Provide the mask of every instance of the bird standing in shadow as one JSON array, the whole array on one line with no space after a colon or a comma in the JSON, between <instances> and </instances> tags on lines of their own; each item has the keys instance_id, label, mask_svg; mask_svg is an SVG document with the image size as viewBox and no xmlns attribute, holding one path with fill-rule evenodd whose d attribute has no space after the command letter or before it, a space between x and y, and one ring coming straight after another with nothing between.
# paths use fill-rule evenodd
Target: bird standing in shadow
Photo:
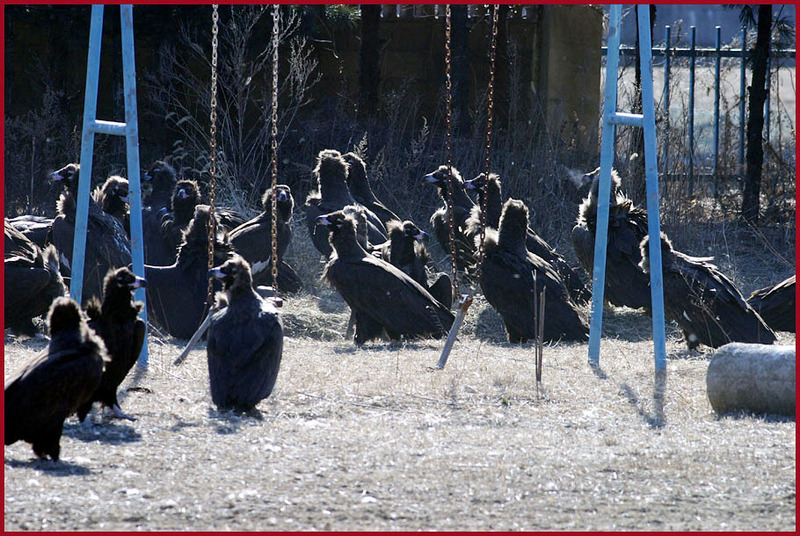
<instances>
[{"instance_id":1,"label":"bird standing in shadow","mask_svg":"<svg viewBox=\"0 0 800 536\"><path fill-rule=\"evenodd\" d=\"M107 272L111 269L131 264L131 248L128 236L122 224L119 220L104 211L94 200L90 198L88 210L86 245L84 261L84 277L82 291L82 301L87 301L92 297L102 297L103 281ZM57 215L53 223L49 240L58 250L62 275L68 277L71 273L73 258L73 248L76 219L77 198L80 166L77 164L70 164L49 175L50 180L64 184L64 189L57 203Z\"/></svg>"},{"instance_id":2,"label":"bird standing in shadow","mask_svg":"<svg viewBox=\"0 0 800 536\"><path fill-rule=\"evenodd\" d=\"M109 358L100 383L89 400L80 406L77 411L79 420L85 423L94 402L100 402L104 408L111 409L114 417L130 420L134 418L122 412L117 397L117 390L135 363L142 349L146 330L145 322L138 316L143 307L143 302L133 302L133 290L146 286L146 280L134 275L126 266L109 272L105 278L102 302L94 298L86 306L86 311L89 318L89 325L104 341Z\"/></svg>"},{"instance_id":3,"label":"bird standing in shadow","mask_svg":"<svg viewBox=\"0 0 800 536\"><path fill-rule=\"evenodd\" d=\"M4 225L4 319L5 327L12 328L15 332L33 337L38 333L32 319L47 313L53 300L66 294L67 290L59 270L58 251L51 245L41 249L13 227L5 220Z\"/></svg>"},{"instance_id":4,"label":"bird standing in shadow","mask_svg":"<svg viewBox=\"0 0 800 536\"><path fill-rule=\"evenodd\" d=\"M340 211L317 217L317 224L327 226L331 235L330 240L334 253L324 269L323 277L346 301L355 315L355 343L360 345L369 340L381 337L384 331L391 340L398 340L402 337L441 337L448 332L454 320L453 314L418 283L394 266L367 253L356 240L356 220Z\"/></svg>"},{"instance_id":5,"label":"bird standing in shadow","mask_svg":"<svg viewBox=\"0 0 800 536\"><path fill-rule=\"evenodd\" d=\"M323 150L318 154L316 166L313 171L317 179L317 189L311 192L307 197L304 206L308 231L316 248L326 259L330 257L332 250L329 240L329 233L327 229L316 225L317 218L322 215L341 210L348 205L358 205L348 188L346 181L348 170L348 165L337 150ZM368 241L373 244L379 244L386 241L386 230L380 219L370 210L363 206L367 220Z\"/></svg>"},{"instance_id":6,"label":"bird standing in shadow","mask_svg":"<svg viewBox=\"0 0 800 536\"><path fill-rule=\"evenodd\" d=\"M102 339L89 328L77 303L66 297L59 297L53 303L48 316L49 331L51 338L48 348L28 363L5 382L4 395L4 439L6 446L21 440L31 443L37 457L44 459L48 456L58 461L60 453L60 440L64 422L79 406L87 401L100 383L105 364L108 359Z\"/></svg>"},{"instance_id":7,"label":"bird standing in shadow","mask_svg":"<svg viewBox=\"0 0 800 536\"><path fill-rule=\"evenodd\" d=\"M224 290L216 295L218 308L212 315L207 332L207 357L212 400L218 408L245 411L253 410L258 402L266 398L272 393L280 367L283 345L283 326L277 310L269 299L263 298L253 290L250 266L242 257L236 255L208 273L222 282Z\"/></svg>"},{"instance_id":8,"label":"bird standing in shadow","mask_svg":"<svg viewBox=\"0 0 800 536\"><path fill-rule=\"evenodd\" d=\"M145 278L147 282L148 318L175 338L190 339L203 320L206 309L208 282L208 225L210 218L210 207L206 205L196 205L194 217L185 232L176 260L170 266L155 266L145 265ZM217 229L214 246L214 264L220 264L226 260L231 249L226 232Z\"/></svg>"},{"instance_id":9,"label":"bird standing in shadow","mask_svg":"<svg viewBox=\"0 0 800 536\"><path fill-rule=\"evenodd\" d=\"M347 184L354 200L374 213L388 229L387 225L389 221L396 220L402 220L398 216L376 197L370 186L367 174L366 165L362 158L353 152L343 154L343 158L348 165Z\"/></svg>"},{"instance_id":10,"label":"bird standing in shadow","mask_svg":"<svg viewBox=\"0 0 800 536\"><path fill-rule=\"evenodd\" d=\"M397 220L390 220L387 224L389 239L379 249L380 258L395 266L413 279L429 292L432 296L449 309L452 305L452 291L451 280L448 274L441 272L432 277L434 282L429 283L429 266L430 257L424 244L429 240L429 235L420 229L412 222L408 220L401 222Z\"/></svg>"},{"instance_id":11,"label":"bird standing in shadow","mask_svg":"<svg viewBox=\"0 0 800 536\"><path fill-rule=\"evenodd\" d=\"M175 247L171 245L162 233L162 218L168 213L177 180L174 168L162 159L154 162L143 176L143 189L147 189L150 193L143 200L142 220L145 263L154 266L166 266L172 264L175 259Z\"/></svg>"},{"instance_id":12,"label":"bird standing in shadow","mask_svg":"<svg viewBox=\"0 0 800 536\"><path fill-rule=\"evenodd\" d=\"M467 227L467 220L475 204L465 191L464 183L458 170L452 166L452 176L448 171L448 166L442 164L434 171L424 176L422 181L436 187L438 193L444 204L431 215L430 224L439 243L446 253L450 254L450 227L447 201L449 197L448 183L452 180L453 200L453 230L456 248L456 265L459 270L464 270L474 265L477 260L473 235Z\"/></svg>"},{"instance_id":13,"label":"bird standing in shadow","mask_svg":"<svg viewBox=\"0 0 800 536\"><path fill-rule=\"evenodd\" d=\"M484 179L486 174L482 173L477 178L465 182L465 187L478 192L479 202L472 210L467 222L468 236L480 237L481 213L485 195L487 208L486 221L487 227L498 229L503 204L501 180L497 174L490 173L488 181ZM585 286L579 275L571 268L563 257L553 249L550 245L528 226L526 232L526 248L549 263L555 268L565 285L574 302L580 305L588 303L591 298L591 293Z\"/></svg>"},{"instance_id":14,"label":"bird standing in shadow","mask_svg":"<svg viewBox=\"0 0 800 536\"><path fill-rule=\"evenodd\" d=\"M689 350L694 350L701 344L715 348L731 342L771 344L776 340L775 334L748 303L730 279L720 272L718 268L709 262L711 258L692 257L675 250L666 235L661 233L661 246L665 316L677 323L683 332ZM641 244L642 268L648 275L650 271L649 236L643 239Z\"/></svg>"},{"instance_id":15,"label":"bird standing in shadow","mask_svg":"<svg viewBox=\"0 0 800 536\"><path fill-rule=\"evenodd\" d=\"M123 226L126 232L130 236L129 190L129 181L123 177L116 175L112 175L105 180L103 184L96 187L92 194L92 198L104 211L117 219Z\"/></svg>"},{"instance_id":16,"label":"bird standing in shadow","mask_svg":"<svg viewBox=\"0 0 800 536\"><path fill-rule=\"evenodd\" d=\"M254 285L273 285L271 269L272 243L272 215L273 189L269 187L262 196L262 213L231 231L229 235L231 244L238 254L250 264ZM278 286L281 291L292 293L300 291L304 285L292 267L283 260L292 238L291 222L294 206L294 201L289 185L280 184L275 187L277 252L278 260Z\"/></svg>"},{"instance_id":17,"label":"bird standing in shadow","mask_svg":"<svg viewBox=\"0 0 800 536\"><path fill-rule=\"evenodd\" d=\"M194 215L195 207L201 203L201 197L199 187L195 181L183 179L177 182L170 203L170 209L161 218L161 235L175 255L183 238L183 234Z\"/></svg>"},{"instance_id":18,"label":"bird standing in shadow","mask_svg":"<svg viewBox=\"0 0 800 536\"><path fill-rule=\"evenodd\" d=\"M543 340L548 341L566 340L577 341L588 341L589 328L581 317L562 280L554 268L540 257L526 250L526 232L529 212L522 201L510 199L505 202L497 231L487 231L485 256L481 269L480 285L486 299L503 318L509 342L523 342L536 339L538 332L538 306L541 290L545 289L545 302Z\"/></svg>"},{"instance_id":19,"label":"bird standing in shadow","mask_svg":"<svg viewBox=\"0 0 800 536\"><path fill-rule=\"evenodd\" d=\"M639 245L644 237L648 235L647 212L637 206L620 191L621 181L616 171L612 170L611 181L605 279L604 300L616 306L627 306L635 309L642 308L651 309L651 296L649 278L640 267L641 255ZM589 193L580 206L577 222L572 231L572 239L575 252L580 264L589 276L593 278L593 270L599 184L599 167L596 170L584 176L584 180L591 183Z\"/></svg>"}]
</instances>

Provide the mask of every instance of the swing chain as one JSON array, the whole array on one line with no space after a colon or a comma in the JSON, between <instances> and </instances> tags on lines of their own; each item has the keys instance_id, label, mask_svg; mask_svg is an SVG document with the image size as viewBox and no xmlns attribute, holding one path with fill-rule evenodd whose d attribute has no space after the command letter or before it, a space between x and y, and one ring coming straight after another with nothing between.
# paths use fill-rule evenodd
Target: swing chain
<instances>
[{"instance_id":1,"label":"swing chain","mask_svg":"<svg viewBox=\"0 0 800 536\"><path fill-rule=\"evenodd\" d=\"M279 4L273 4L273 21L272 44L273 51L272 62L272 103L271 126L271 187L272 191L271 208L271 254L272 264L271 268L272 284L277 296L279 291L278 282L278 272L277 215L277 194L276 190L277 184L277 129L278 115L277 111L278 103L278 58L279 36Z\"/></svg>"},{"instance_id":2,"label":"swing chain","mask_svg":"<svg viewBox=\"0 0 800 536\"><path fill-rule=\"evenodd\" d=\"M451 257L452 287L453 301L458 296L458 289L455 234L454 227L453 190L452 153L452 133L451 129L452 101L451 62L451 8L448 3L445 7L445 66L446 100L445 118L446 122L446 142L448 177L448 193L446 201L448 212L450 253Z\"/></svg>"},{"instance_id":3,"label":"swing chain","mask_svg":"<svg viewBox=\"0 0 800 536\"><path fill-rule=\"evenodd\" d=\"M493 5L492 30L490 52L490 66L487 99L487 123L485 153L484 190L482 197L481 208L481 226L479 250L479 256L476 273L478 280L482 277L482 266L484 258L484 246L487 222L488 191L488 186L490 167L490 157L492 138L493 116L493 103L494 83L496 60L496 52L498 28L498 19L499 5Z\"/></svg>"},{"instance_id":4,"label":"swing chain","mask_svg":"<svg viewBox=\"0 0 800 536\"><path fill-rule=\"evenodd\" d=\"M214 247L216 235L215 192L215 187L217 148L217 71L218 49L218 22L219 18L218 5L214 4L213 8L212 21L212 46L211 69L210 133L209 198L210 216L208 226L208 269L212 270L214 263ZM210 308L214 303L213 288L213 278L209 278L208 283L206 307Z\"/></svg>"}]
</instances>

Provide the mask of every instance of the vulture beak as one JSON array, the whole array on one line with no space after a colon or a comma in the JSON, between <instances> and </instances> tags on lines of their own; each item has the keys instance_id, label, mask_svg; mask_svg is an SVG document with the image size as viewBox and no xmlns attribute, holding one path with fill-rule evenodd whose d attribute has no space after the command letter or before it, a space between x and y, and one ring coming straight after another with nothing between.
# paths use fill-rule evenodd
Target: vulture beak
<instances>
[{"instance_id":1,"label":"vulture beak","mask_svg":"<svg viewBox=\"0 0 800 536\"><path fill-rule=\"evenodd\" d=\"M126 203L130 202L129 201L129 196L127 195L123 196L120 196L120 200L121 200Z\"/></svg>"},{"instance_id":2,"label":"vulture beak","mask_svg":"<svg viewBox=\"0 0 800 536\"><path fill-rule=\"evenodd\" d=\"M332 221L328 220L327 215L321 215L323 216L318 216L316 219L316 225L330 225Z\"/></svg>"},{"instance_id":3,"label":"vulture beak","mask_svg":"<svg viewBox=\"0 0 800 536\"><path fill-rule=\"evenodd\" d=\"M207 274L209 277L213 277L217 279L223 279L225 276L224 272L223 272L220 267L209 270Z\"/></svg>"},{"instance_id":4,"label":"vulture beak","mask_svg":"<svg viewBox=\"0 0 800 536\"><path fill-rule=\"evenodd\" d=\"M284 201L288 200L288 194L284 191L282 190L278 192L277 196L277 200L280 201Z\"/></svg>"},{"instance_id":5,"label":"vulture beak","mask_svg":"<svg viewBox=\"0 0 800 536\"><path fill-rule=\"evenodd\" d=\"M183 199L187 199L189 196L185 189L183 188L182 188L178 190L177 195L179 198Z\"/></svg>"},{"instance_id":6,"label":"vulture beak","mask_svg":"<svg viewBox=\"0 0 800 536\"><path fill-rule=\"evenodd\" d=\"M435 184L439 182L439 179L435 177L433 173L431 173L426 175L422 178L422 182L425 183L431 183Z\"/></svg>"},{"instance_id":7,"label":"vulture beak","mask_svg":"<svg viewBox=\"0 0 800 536\"><path fill-rule=\"evenodd\" d=\"M470 190L479 190L480 188L474 184L473 180L468 180L464 182L464 185L465 189Z\"/></svg>"},{"instance_id":8,"label":"vulture beak","mask_svg":"<svg viewBox=\"0 0 800 536\"><path fill-rule=\"evenodd\" d=\"M131 283L129 285L130 288L136 289L140 288L144 288L148 285L145 279L138 276L135 276L135 280Z\"/></svg>"},{"instance_id":9,"label":"vulture beak","mask_svg":"<svg viewBox=\"0 0 800 536\"><path fill-rule=\"evenodd\" d=\"M57 172L54 172L49 175L48 174L48 179L55 182L62 181L66 178Z\"/></svg>"},{"instance_id":10,"label":"vulture beak","mask_svg":"<svg viewBox=\"0 0 800 536\"><path fill-rule=\"evenodd\" d=\"M428 236L430 235L423 230L419 230L421 231L413 237L416 239L422 242L428 242L430 237Z\"/></svg>"}]
</instances>

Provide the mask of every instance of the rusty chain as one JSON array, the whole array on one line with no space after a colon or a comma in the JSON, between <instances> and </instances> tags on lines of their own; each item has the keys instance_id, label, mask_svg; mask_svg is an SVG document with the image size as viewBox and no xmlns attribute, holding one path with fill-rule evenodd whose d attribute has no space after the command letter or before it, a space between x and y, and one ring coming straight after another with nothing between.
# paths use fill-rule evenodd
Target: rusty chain
<instances>
[{"instance_id":1,"label":"rusty chain","mask_svg":"<svg viewBox=\"0 0 800 536\"><path fill-rule=\"evenodd\" d=\"M214 249L216 234L215 195L216 162L217 154L217 70L219 21L218 5L213 5L212 24L212 46L211 69L210 132L209 199L210 215L208 225L208 269L212 270L214 263ZM210 308L214 303L213 286L213 278L209 277L207 291L206 309Z\"/></svg>"},{"instance_id":2,"label":"rusty chain","mask_svg":"<svg viewBox=\"0 0 800 536\"><path fill-rule=\"evenodd\" d=\"M451 60L451 8L448 3L445 7L445 71L446 93L446 108L445 112L446 126L446 146L448 175L447 189L448 193L446 203L448 214L449 237L451 260L452 288L453 302L458 297L458 289L456 251L454 223L453 194L452 149L452 133L451 129L452 101Z\"/></svg>"},{"instance_id":3,"label":"rusty chain","mask_svg":"<svg viewBox=\"0 0 800 536\"><path fill-rule=\"evenodd\" d=\"M273 21L272 44L273 49L272 62L272 103L271 126L271 189L272 193L271 206L271 257L272 261L271 271L273 287L277 296L279 291L278 282L278 272L277 215L277 128L278 116L277 112L278 102L278 57L279 35L279 4L273 4Z\"/></svg>"},{"instance_id":4,"label":"rusty chain","mask_svg":"<svg viewBox=\"0 0 800 536\"><path fill-rule=\"evenodd\" d=\"M484 257L484 246L487 222L488 190L488 185L490 169L490 158L492 138L493 114L493 104L494 82L496 59L496 51L498 28L498 19L499 5L493 5L491 45L490 48L490 67L487 100L487 123L485 153L484 184L483 189L484 189L481 201L481 226L479 250L479 254L476 277L480 281L482 274L482 265Z\"/></svg>"}]
</instances>

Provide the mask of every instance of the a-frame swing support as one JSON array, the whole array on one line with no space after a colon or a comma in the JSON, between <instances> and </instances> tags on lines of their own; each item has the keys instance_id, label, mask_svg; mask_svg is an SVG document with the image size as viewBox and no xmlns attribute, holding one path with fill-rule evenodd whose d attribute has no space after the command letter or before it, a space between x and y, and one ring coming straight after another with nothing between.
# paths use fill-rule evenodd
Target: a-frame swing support
<instances>
[{"instance_id":1,"label":"a-frame swing support","mask_svg":"<svg viewBox=\"0 0 800 536\"><path fill-rule=\"evenodd\" d=\"M93 155L95 133L126 137L126 148L129 189L131 246L133 273L144 278L144 268L141 189L139 151L132 5L120 5L125 117L125 123L98 120L96 117L104 5L92 5L91 16L80 161L80 168L70 288L70 296L80 304L82 293ZM135 298L146 304L140 315L147 326L146 291L142 288L135 290ZM148 360L148 342L146 333L142 350L137 362L140 367L146 367Z\"/></svg>"},{"instance_id":2,"label":"a-frame swing support","mask_svg":"<svg viewBox=\"0 0 800 536\"><path fill-rule=\"evenodd\" d=\"M655 110L653 88L651 37L648 5L639 5L638 14L639 44L642 79L642 114L617 112L617 93L622 5L611 5L609 18L605 92L601 149L597 218L594 257L589 352L589 365L598 368L601 335L609 214L609 205L611 174L614 158L616 124L643 127L644 141L650 264L650 277L655 368L657 379L666 372L665 331L659 205L655 120Z\"/></svg>"}]
</instances>

